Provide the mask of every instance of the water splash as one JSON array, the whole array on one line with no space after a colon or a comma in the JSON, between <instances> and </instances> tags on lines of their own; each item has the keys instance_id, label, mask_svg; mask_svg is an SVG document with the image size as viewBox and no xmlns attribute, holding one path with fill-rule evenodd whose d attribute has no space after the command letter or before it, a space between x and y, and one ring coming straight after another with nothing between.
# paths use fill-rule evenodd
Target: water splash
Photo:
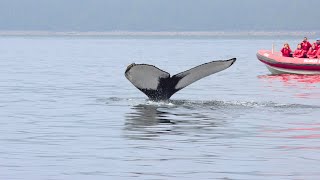
<instances>
[{"instance_id":1,"label":"water splash","mask_svg":"<svg viewBox=\"0 0 320 180\"><path fill-rule=\"evenodd\" d=\"M320 106L315 105L297 104L276 103L271 101L266 102L248 101L243 100L243 101L234 101L212 100L176 100L156 101L152 101L148 99L138 98L126 98L110 97L103 99L99 99L97 100L109 104L126 104L131 106L144 105L148 105L158 107L175 108L180 107L188 109L191 108L198 108L203 109L201 108L210 109L231 108L235 109L240 108L274 108L281 109L285 108L290 109L301 108L320 109Z\"/></svg>"}]
</instances>

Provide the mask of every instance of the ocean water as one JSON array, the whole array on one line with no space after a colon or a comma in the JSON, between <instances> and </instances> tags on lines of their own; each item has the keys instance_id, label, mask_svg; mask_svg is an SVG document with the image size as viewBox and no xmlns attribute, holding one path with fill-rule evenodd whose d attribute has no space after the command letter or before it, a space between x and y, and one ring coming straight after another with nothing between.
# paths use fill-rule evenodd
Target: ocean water
<instances>
[{"instance_id":1,"label":"ocean water","mask_svg":"<svg viewBox=\"0 0 320 180\"><path fill-rule=\"evenodd\" d=\"M271 76L266 67L257 60L256 53L258 49L270 49L273 42L279 50L285 40L294 45L301 39L280 37L274 38L253 37L241 38L198 38L116 37L71 37L2 36L0 40L0 179L12 180L117 179L182 179L320 179L320 76L286 75ZM233 58L237 57L237 62L228 69L200 80L173 95L170 101L162 102L151 102L125 78L124 73L127 66L133 62L152 64L172 74L172 75L209 61Z\"/></svg>"}]
</instances>

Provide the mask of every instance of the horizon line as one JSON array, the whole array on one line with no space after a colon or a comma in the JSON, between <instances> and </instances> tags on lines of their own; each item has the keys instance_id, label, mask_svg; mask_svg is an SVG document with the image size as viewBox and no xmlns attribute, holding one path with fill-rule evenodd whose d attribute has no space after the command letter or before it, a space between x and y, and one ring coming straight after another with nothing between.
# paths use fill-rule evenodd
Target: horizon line
<instances>
[{"instance_id":1,"label":"horizon line","mask_svg":"<svg viewBox=\"0 0 320 180\"><path fill-rule=\"evenodd\" d=\"M22 36L26 35L37 36L51 36L49 35L56 36L308 36L313 36L320 33L320 31L289 31L285 30L273 31L219 31L53 31L31 30L26 31L16 30L0 30L0 36Z\"/></svg>"}]
</instances>

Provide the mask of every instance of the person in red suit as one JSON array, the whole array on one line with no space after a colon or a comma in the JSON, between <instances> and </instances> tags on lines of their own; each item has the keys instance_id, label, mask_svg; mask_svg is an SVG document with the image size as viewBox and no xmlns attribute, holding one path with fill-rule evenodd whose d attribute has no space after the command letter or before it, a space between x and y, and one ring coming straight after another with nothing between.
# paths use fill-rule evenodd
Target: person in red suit
<instances>
[{"instance_id":1,"label":"person in red suit","mask_svg":"<svg viewBox=\"0 0 320 180\"><path fill-rule=\"evenodd\" d=\"M317 55L318 51L320 52L318 49L317 51L315 48L315 44L312 44L312 45L308 52L307 53L307 57L312 59L317 58Z\"/></svg>"},{"instance_id":2,"label":"person in red suit","mask_svg":"<svg viewBox=\"0 0 320 180\"><path fill-rule=\"evenodd\" d=\"M288 43L285 43L282 49L281 48L282 56L286 57L290 57L291 55L292 49L291 51L290 47Z\"/></svg>"},{"instance_id":3,"label":"person in red suit","mask_svg":"<svg viewBox=\"0 0 320 180\"><path fill-rule=\"evenodd\" d=\"M311 46L310 42L308 41L307 37L304 37L304 39L301 43L301 48L307 52L308 52L308 51Z\"/></svg>"},{"instance_id":4,"label":"person in red suit","mask_svg":"<svg viewBox=\"0 0 320 180\"><path fill-rule=\"evenodd\" d=\"M319 37L316 41L315 43L314 41L315 47L316 50L320 49L320 39Z\"/></svg>"},{"instance_id":5,"label":"person in red suit","mask_svg":"<svg viewBox=\"0 0 320 180\"><path fill-rule=\"evenodd\" d=\"M317 51L317 58L320 59L320 47Z\"/></svg>"},{"instance_id":6,"label":"person in red suit","mask_svg":"<svg viewBox=\"0 0 320 180\"><path fill-rule=\"evenodd\" d=\"M306 52L301 48L301 44L300 43L297 45L297 49L295 51L294 50L293 57L299 58L303 58L305 56Z\"/></svg>"}]
</instances>

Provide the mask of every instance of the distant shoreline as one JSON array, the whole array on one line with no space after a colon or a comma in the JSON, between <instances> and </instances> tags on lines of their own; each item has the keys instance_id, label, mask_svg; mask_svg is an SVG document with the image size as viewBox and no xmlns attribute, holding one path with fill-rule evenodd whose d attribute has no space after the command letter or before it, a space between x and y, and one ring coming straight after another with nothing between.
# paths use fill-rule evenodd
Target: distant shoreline
<instances>
[{"instance_id":1,"label":"distant shoreline","mask_svg":"<svg viewBox=\"0 0 320 180\"><path fill-rule=\"evenodd\" d=\"M0 36L162 36L167 37L165 36L174 37L185 36L196 37L200 36L207 37L236 36L300 36L298 37L305 36L316 36L316 35L320 36L320 31L233 31L235 32L227 31L176 31L178 32L170 31L108 31L104 32L90 31L85 32L75 31L64 31L66 32L60 31L55 32L53 31L0 31Z\"/></svg>"}]
</instances>

